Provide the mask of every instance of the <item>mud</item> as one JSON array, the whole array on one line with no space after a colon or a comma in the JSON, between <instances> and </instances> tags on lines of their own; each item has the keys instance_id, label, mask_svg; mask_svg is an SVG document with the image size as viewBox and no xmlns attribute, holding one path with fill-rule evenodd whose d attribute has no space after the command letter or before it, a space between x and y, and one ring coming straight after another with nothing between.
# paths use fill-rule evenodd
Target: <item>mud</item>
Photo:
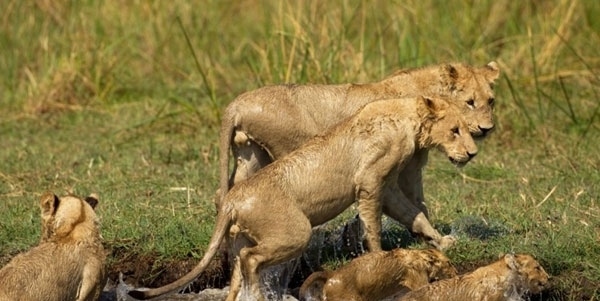
<instances>
[{"instance_id":1,"label":"mud","mask_svg":"<svg viewBox=\"0 0 600 301\"><path fill-rule=\"evenodd\" d=\"M109 269L109 281L100 301L135 301L126 294L127 289L145 287L158 287L169 283L183 276L194 267L199 259L165 260L153 255L143 255L135 254L125 248L111 250ZM297 300L299 286L313 271L321 269L322 262L354 258L364 252L363 244L355 238L361 236L355 220L335 230L324 228L316 230L308 250L299 260L297 267L289 279L288 289L285 291L284 300ZM180 293L152 300L174 301L178 300L201 301L220 301L225 299L228 291L229 273L230 268L227 259L219 255L212 262L206 271ZM566 271L561 274L552 276L550 288L539 295L529 296L530 300L598 300L600 289L600 284L593 282L577 271ZM397 247L405 247L416 242L406 230L393 224L386 224L382 235L383 249L391 249ZM504 229L497 227L491 230L473 226L473 220L468 220L460 227L447 225L449 231L455 232L462 229L463 235L471 233L467 236L485 240L493 231L493 235L504 235ZM473 270L488 262L468 262L456 267L460 274ZM479 234L486 232L485 238Z\"/></svg>"}]
</instances>

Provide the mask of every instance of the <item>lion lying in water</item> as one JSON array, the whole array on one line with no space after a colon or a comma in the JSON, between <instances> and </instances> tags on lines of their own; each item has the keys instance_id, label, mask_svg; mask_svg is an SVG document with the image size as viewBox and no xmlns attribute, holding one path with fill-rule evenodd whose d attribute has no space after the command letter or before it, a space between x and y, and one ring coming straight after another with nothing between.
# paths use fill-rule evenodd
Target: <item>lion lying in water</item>
<instances>
[{"instance_id":1,"label":"lion lying in water","mask_svg":"<svg viewBox=\"0 0 600 301\"><path fill-rule=\"evenodd\" d=\"M501 259L489 265L477 269L470 273L456 277L432 283L410 292L396 300L401 301L461 301L465 300L476 301L518 301L526 293L540 293L548 284L549 276L540 265L532 256L524 254L508 254Z\"/></svg>"},{"instance_id":2,"label":"lion lying in water","mask_svg":"<svg viewBox=\"0 0 600 301\"><path fill-rule=\"evenodd\" d=\"M42 234L40 244L27 252L17 255L5 266L0 271L0 300L5 301L59 301L70 300L87 301L98 300L107 279L107 275L104 264L106 255L102 245L98 219L94 211L96 205L98 201L96 196L90 196L83 200L71 195L60 198L51 193L47 193L42 196L40 203L42 222Z\"/></svg>"},{"instance_id":3,"label":"lion lying in water","mask_svg":"<svg viewBox=\"0 0 600 301\"><path fill-rule=\"evenodd\" d=\"M300 288L300 301L322 300L335 301L379 301L404 289L414 290L433 281L456 276L456 270L450 263L448 258L437 249L420 250L395 249L390 251L369 252L353 260L348 264L334 271L315 272L308 277Z\"/></svg>"},{"instance_id":4,"label":"lion lying in water","mask_svg":"<svg viewBox=\"0 0 600 301\"><path fill-rule=\"evenodd\" d=\"M365 229L367 245L372 250L381 250L381 194L385 190L401 193L397 183L388 179L395 179L416 150L437 148L444 152L454 164L466 164L477 152L477 148L460 113L444 99L417 98L381 100L368 105L355 115L341 123L323 136L316 137L296 151L266 167L249 179L234 186L224 199L218 212L215 228L207 252L195 268L179 280L160 288L145 291L135 290L130 292L131 296L145 299L178 289L196 278L206 267L228 233L232 240L232 253L235 257L228 301L236 300L243 281L252 296L261 300L259 274L264 268L282 263L299 256L307 248L312 232L312 227L326 222L334 218L355 202ZM390 206L398 206L391 201Z\"/></svg>"},{"instance_id":5,"label":"lion lying in water","mask_svg":"<svg viewBox=\"0 0 600 301\"><path fill-rule=\"evenodd\" d=\"M491 86L499 75L499 67L494 61L482 67L474 67L460 63L433 65L428 67L402 70L378 82L362 84L318 85L279 85L263 87L240 95L227 106L223 114L219 140L220 150L219 167L220 171L220 192L217 198L217 211L219 199L223 198L231 186L249 177L261 168L295 150L311 138L324 133L346 118L354 114L366 104L378 100L405 97L414 97L422 95L446 98L461 111L473 136L483 137L494 128L493 114L494 94ZM454 243L454 237L440 235L428 222L428 212L424 203L422 170L427 161L428 150L418 150L397 178L401 191L402 202L393 206L387 203L389 198L384 196L384 213L407 227L412 233L421 237L439 249L445 249ZM229 171L230 148L234 158L234 167L230 178ZM394 195L392 202L399 196Z\"/></svg>"}]
</instances>

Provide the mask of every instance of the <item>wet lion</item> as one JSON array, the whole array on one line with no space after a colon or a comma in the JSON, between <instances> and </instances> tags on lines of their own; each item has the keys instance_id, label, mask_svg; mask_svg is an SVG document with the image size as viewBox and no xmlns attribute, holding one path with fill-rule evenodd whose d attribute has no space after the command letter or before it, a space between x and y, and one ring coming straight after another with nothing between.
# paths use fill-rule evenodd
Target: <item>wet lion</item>
<instances>
[{"instance_id":1,"label":"wet lion","mask_svg":"<svg viewBox=\"0 0 600 301\"><path fill-rule=\"evenodd\" d=\"M540 293L548 284L549 276L542 267L530 254L508 254L499 260L489 265L477 269L471 273L432 283L410 292L396 300L401 301L461 301L465 300L480 301L513 301L520 300L525 293Z\"/></svg>"},{"instance_id":2,"label":"wet lion","mask_svg":"<svg viewBox=\"0 0 600 301\"><path fill-rule=\"evenodd\" d=\"M492 85L499 76L499 67L494 61L482 67L474 67L460 63L434 65L422 68L401 70L378 82L362 84L318 85L278 85L263 87L240 95L226 107L222 119L219 141L220 147L220 191L216 199L218 209L219 199L223 198L231 186L247 178L268 164L285 156L313 137L321 135L346 118L354 114L367 103L383 99L420 96L443 97L459 109L466 121L473 136L483 137L494 128L493 114L494 96ZM424 202L422 178L422 170L427 161L428 150L420 150L414 154L397 180L401 188L401 207L385 205L384 213L407 227L412 233L421 237L439 249L445 249L454 243L453 237L440 235L428 222L428 212ZM233 173L229 174L230 149L233 156Z\"/></svg>"},{"instance_id":3,"label":"wet lion","mask_svg":"<svg viewBox=\"0 0 600 301\"><path fill-rule=\"evenodd\" d=\"M300 289L300 301L320 301L324 300L333 301L378 301L404 290L414 290L433 281L449 278L457 275L456 269L451 265L449 260L443 253L436 249L422 250L397 249L388 251L369 252L353 260L349 263L334 271L321 271L311 274L304 282Z\"/></svg>"},{"instance_id":4,"label":"wet lion","mask_svg":"<svg viewBox=\"0 0 600 301\"><path fill-rule=\"evenodd\" d=\"M312 233L312 228L333 219L356 201L362 222L365 226L366 240L370 250L381 250L381 217L383 204L380 200L384 190L399 192L398 182L388 180L395 179L416 150L438 148L456 165L466 164L477 152L477 148L459 111L444 99L417 97L416 98L383 100L371 103L324 135L316 137L294 152L262 169L252 177L235 185L224 198L218 211L216 224L207 252L194 269L177 281L157 289L130 291L133 297L145 299L176 290L192 281L204 270L218 250L225 237L229 236L232 248L231 254L235 257L228 301L235 301L244 283L245 292L259 300L265 299L260 290L259 271L300 256L308 246Z\"/></svg>"}]
</instances>

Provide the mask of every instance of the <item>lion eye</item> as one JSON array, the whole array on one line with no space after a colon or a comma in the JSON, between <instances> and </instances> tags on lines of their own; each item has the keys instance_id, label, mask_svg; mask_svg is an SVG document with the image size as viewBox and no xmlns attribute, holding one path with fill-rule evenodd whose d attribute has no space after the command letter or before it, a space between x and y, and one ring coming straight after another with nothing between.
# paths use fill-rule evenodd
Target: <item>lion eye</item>
<instances>
[{"instance_id":1,"label":"lion eye","mask_svg":"<svg viewBox=\"0 0 600 301\"><path fill-rule=\"evenodd\" d=\"M495 100L493 97L488 99L488 104L491 106L494 104Z\"/></svg>"},{"instance_id":2,"label":"lion eye","mask_svg":"<svg viewBox=\"0 0 600 301\"><path fill-rule=\"evenodd\" d=\"M475 103L474 99L470 99L466 101L467 105L471 107L474 107Z\"/></svg>"},{"instance_id":3,"label":"lion eye","mask_svg":"<svg viewBox=\"0 0 600 301\"><path fill-rule=\"evenodd\" d=\"M457 127L453 127L451 130L454 136L455 135L459 135L459 128Z\"/></svg>"}]
</instances>

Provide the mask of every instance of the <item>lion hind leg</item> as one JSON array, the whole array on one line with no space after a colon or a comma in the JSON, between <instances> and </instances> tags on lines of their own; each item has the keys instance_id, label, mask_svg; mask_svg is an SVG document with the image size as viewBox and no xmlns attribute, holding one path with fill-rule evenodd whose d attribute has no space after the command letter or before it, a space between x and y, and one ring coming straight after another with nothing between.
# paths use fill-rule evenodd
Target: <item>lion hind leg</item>
<instances>
[{"instance_id":1,"label":"lion hind leg","mask_svg":"<svg viewBox=\"0 0 600 301\"><path fill-rule=\"evenodd\" d=\"M260 271L268 267L276 265L290 260L301 255L306 249L309 243L312 231L310 223L305 217L301 221L292 218L285 219L268 233L268 237L264 237L265 233L261 233L262 239L258 240L255 246L240 249L240 259L242 267L242 274L244 281L248 286L250 293L260 301L264 300L264 297L260 290Z\"/></svg>"},{"instance_id":2,"label":"lion hind leg","mask_svg":"<svg viewBox=\"0 0 600 301\"><path fill-rule=\"evenodd\" d=\"M233 268L231 274L230 288L226 301L234 301L236 300L238 296L242 286L242 282L241 265L239 256L234 259L234 261Z\"/></svg>"}]
</instances>

